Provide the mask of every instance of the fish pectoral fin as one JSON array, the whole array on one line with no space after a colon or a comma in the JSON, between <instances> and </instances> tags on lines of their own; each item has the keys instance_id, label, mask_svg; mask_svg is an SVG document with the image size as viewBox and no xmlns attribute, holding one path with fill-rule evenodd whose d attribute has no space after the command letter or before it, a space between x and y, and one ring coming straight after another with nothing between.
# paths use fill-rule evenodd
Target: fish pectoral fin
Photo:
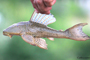
<instances>
[{"instance_id":1,"label":"fish pectoral fin","mask_svg":"<svg viewBox=\"0 0 90 60\"><path fill-rule=\"evenodd\" d=\"M37 46L43 49L47 49L47 45L45 40L41 38L34 38L34 37L30 35L24 34L25 35L21 35L22 39L26 42L34 46Z\"/></svg>"},{"instance_id":2,"label":"fish pectoral fin","mask_svg":"<svg viewBox=\"0 0 90 60\"><path fill-rule=\"evenodd\" d=\"M54 41L54 38L48 38L49 40Z\"/></svg>"},{"instance_id":3,"label":"fish pectoral fin","mask_svg":"<svg viewBox=\"0 0 90 60\"><path fill-rule=\"evenodd\" d=\"M34 46L36 46L34 42L34 37L33 36L24 34L25 35L21 35L22 39L26 42Z\"/></svg>"}]
</instances>

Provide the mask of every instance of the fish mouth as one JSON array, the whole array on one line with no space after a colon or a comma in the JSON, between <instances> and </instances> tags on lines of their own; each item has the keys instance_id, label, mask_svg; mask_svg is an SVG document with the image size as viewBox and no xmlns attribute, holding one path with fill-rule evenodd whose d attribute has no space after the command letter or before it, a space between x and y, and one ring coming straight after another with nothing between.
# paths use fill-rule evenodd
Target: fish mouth
<instances>
[{"instance_id":1,"label":"fish mouth","mask_svg":"<svg viewBox=\"0 0 90 60\"><path fill-rule=\"evenodd\" d=\"M11 38L12 38L12 35L5 31L3 31L3 35L8 36Z\"/></svg>"}]
</instances>

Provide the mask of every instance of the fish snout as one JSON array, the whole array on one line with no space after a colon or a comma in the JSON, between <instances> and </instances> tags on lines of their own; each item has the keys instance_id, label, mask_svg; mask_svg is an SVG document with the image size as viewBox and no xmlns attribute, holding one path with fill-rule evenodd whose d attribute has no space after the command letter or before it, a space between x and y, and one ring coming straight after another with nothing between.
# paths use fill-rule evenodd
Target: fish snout
<instances>
[{"instance_id":1,"label":"fish snout","mask_svg":"<svg viewBox=\"0 0 90 60\"><path fill-rule=\"evenodd\" d=\"M3 35L7 36L8 35L6 31L4 29L3 34Z\"/></svg>"},{"instance_id":2,"label":"fish snout","mask_svg":"<svg viewBox=\"0 0 90 60\"><path fill-rule=\"evenodd\" d=\"M10 34L8 33L4 30L3 33L3 35L8 36Z\"/></svg>"},{"instance_id":3,"label":"fish snout","mask_svg":"<svg viewBox=\"0 0 90 60\"><path fill-rule=\"evenodd\" d=\"M3 35L8 36L11 38L13 36L11 35L7 32L4 30L3 33Z\"/></svg>"}]
</instances>

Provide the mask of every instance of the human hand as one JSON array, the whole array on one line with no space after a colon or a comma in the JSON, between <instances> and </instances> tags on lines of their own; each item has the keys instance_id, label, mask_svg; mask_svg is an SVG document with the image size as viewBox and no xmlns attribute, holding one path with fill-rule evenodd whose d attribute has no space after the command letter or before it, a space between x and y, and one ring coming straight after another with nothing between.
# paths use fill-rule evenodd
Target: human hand
<instances>
[{"instance_id":1,"label":"human hand","mask_svg":"<svg viewBox=\"0 0 90 60\"><path fill-rule=\"evenodd\" d=\"M55 4L56 0L30 0L32 4L35 9L36 12L39 13L46 14L50 14L50 10L51 10L53 5Z\"/></svg>"}]
</instances>

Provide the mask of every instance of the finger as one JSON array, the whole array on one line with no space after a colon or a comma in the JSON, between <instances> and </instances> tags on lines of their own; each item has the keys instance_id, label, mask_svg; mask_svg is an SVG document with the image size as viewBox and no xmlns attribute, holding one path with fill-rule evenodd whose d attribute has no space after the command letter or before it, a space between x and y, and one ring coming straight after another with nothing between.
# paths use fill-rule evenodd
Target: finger
<instances>
[{"instance_id":1,"label":"finger","mask_svg":"<svg viewBox=\"0 0 90 60\"><path fill-rule=\"evenodd\" d=\"M53 8L51 7L47 7L42 9L40 7L39 12L40 13L44 13L42 14L46 13L44 14L49 14L51 9Z\"/></svg>"},{"instance_id":2,"label":"finger","mask_svg":"<svg viewBox=\"0 0 90 60\"><path fill-rule=\"evenodd\" d=\"M50 11L46 11L48 12L42 12L42 14L50 14Z\"/></svg>"},{"instance_id":3,"label":"finger","mask_svg":"<svg viewBox=\"0 0 90 60\"><path fill-rule=\"evenodd\" d=\"M56 0L53 0L51 4L52 5L54 5L56 2Z\"/></svg>"},{"instance_id":4,"label":"finger","mask_svg":"<svg viewBox=\"0 0 90 60\"><path fill-rule=\"evenodd\" d=\"M33 3L34 0L29 0Z\"/></svg>"},{"instance_id":5,"label":"finger","mask_svg":"<svg viewBox=\"0 0 90 60\"><path fill-rule=\"evenodd\" d=\"M45 5L45 6L49 7L47 6L51 7L51 4L53 0L43 0L43 2Z\"/></svg>"},{"instance_id":6,"label":"finger","mask_svg":"<svg viewBox=\"0 0 90 60\"><path fill-rule=\"evenodd\" d=\"M44 12L46 12L52 9L52 7L47 7L44 5L42 0L37 0L37 4L39 11L43 13Z\"/></svg>"},{"instance_id":7,"label":"finger","mask_svg":"<svg viewBox=\"0 0 90 60\"><path fill-rule=\"evenodd\" d=\"M45 8L44 8L43 12L47 12L51 10L53 8L51 7L47 7Z\"/></svg>"},{"instance_id":8,"label":"finger","mask_svg":"<svg viewBox=\"0 0 90 60\"><path fill-rule=\"evenodd\" d=\"M44 11L42 12L35 9L36 12L39 13L46 14L50 14L50 10L52 9L50 9L46 11Z\"/></svg>"},{"instance_id":9,"label":"finger","mask_svg":"<svg viewBox=\"0 0 90 60\"><path fill-rule=\"evenodd\" d=\"M35 10L37 13L49 14L51 9L53 8L51 7L47 7L43 4L42 0L35 0L31 3L33 3Z\"/></svg>"},{"instance_id":10,"label":"finger","mask_svg":"<svg viewBox=\"0 0 90 60\"><path fill-rule=\"evenodd\" d=\"M40 12L40 11L38 7L37 1L35 0L34 1L35 10L36 12Z\"/></svg>"},{"instance_id":11,"label":"finger","mask_svg":"<svg viewBox=\"0 0 90 60\"><path fill-rule=\"evenodd\" d=\"M35 6L37 11L39 12L43 12L43 11L45 7L42 1L43 0L35 0Z\"/></svg>"},{"instance_id":12,"label":"finger","mask_svg":"<svg viewBox=\"0 0 90 60\"><path fill-rule=\"evenodd\" d=\"M36 0L36 4L37 6L38 12L43 12L42 8L43 9L44 8L44 4L43 4L42 0Z\"/></svg>"},{"instance_id":13,"label":"finger","mask_svg":"<svg viewBox=\"0 0 90 60\"><path fill-rule=\"evenodd\" d=\"M44 6L50 7L55 4L56 0L43 0L43 3L46 5Z\"/></svg>"}]
</instances>

